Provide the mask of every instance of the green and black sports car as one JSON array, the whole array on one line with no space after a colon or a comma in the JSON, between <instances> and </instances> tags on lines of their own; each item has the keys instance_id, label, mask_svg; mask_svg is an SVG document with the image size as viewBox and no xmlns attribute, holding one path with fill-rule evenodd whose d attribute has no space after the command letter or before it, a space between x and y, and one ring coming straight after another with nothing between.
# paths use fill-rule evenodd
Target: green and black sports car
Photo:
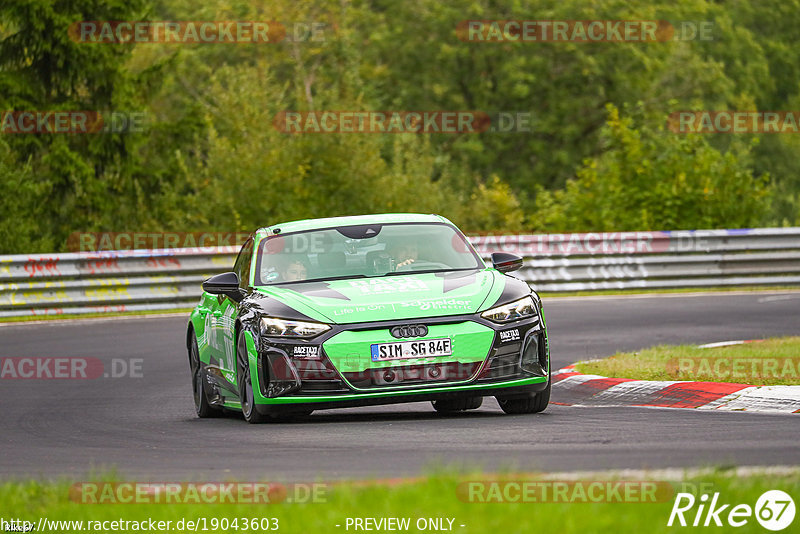
<instances>
[{"instance_id":1,"label":"green and black sports car","mask_svg":"<svg viewBox=\"0 0 800 534\"><path fill-rule=\"evenodd\" d=\"M438 215L388 214L297 221L259 229L245 242L231 271L205 280L201 300L190 316L186 337L197 416L212 417L224 409L241 410L247 422L256 423L322 409L430 400L438 412L450 412L479 408L484 396L494 396L505 413L538 413L548 406L551 385L548 340L540 297L524 282L505 273L521 268L521 257L496 251L489 268L454 224Z\"/></svg>"}]
</instances>

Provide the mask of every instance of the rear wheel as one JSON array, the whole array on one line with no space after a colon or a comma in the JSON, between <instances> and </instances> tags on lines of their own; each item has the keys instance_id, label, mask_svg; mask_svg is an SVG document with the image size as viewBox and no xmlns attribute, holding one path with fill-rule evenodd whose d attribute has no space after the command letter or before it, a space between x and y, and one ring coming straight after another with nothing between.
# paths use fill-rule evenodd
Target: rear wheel
<instances>
[{"instance_id":1,"label":"rear wheel","mask_svg":"<svg viewBox=\"0 0 800 534\"><path fill-rule=\"evenodd\" d=\"M433 408L438 412L443 413L449 413L479 408L482 405L483 397L468 397L466 398L450 399L438 400L432 401Z\"/></svg>"},{"instance_id":2,"label":"rear wheel","mask_svg":"<svg viewBox=\"0 0 800 534\"><path fill-rule=\"evenodd\" d=\"M208 401L205 389L205 377L199 357L199 350L194 332L190 332L189 360L192 377L193 396L197 415L200 418L207 418L220 416L222 412L220 408L212 406Z\"/></svg>"},{"instance_id":3,"label":"rear wheel","mask_svg":"<svg viewBox=\"0 0 800 534\"><path fill-rule=\"evenodd\" d=\"M250 371L249 360L244 332L240 332L237 341L237 374L242 412L246 421L252 424L264 423L270 420L269 417L258 412L255 407L253 388Z\"/></svg>"},{"instance_id":4,"label":"rear wheel","mask_svg":"<svg viewBox=\"0 0 800 534\"><path fill-rule=\"evenodd\" d=\"M523 414L538 413L544 411L549 404L551 389L551 378L548 374L548 383L545 389L531 396L520 398L510 398L496 397L501 409L507 414Z\"/></svg>"}]
</instances>

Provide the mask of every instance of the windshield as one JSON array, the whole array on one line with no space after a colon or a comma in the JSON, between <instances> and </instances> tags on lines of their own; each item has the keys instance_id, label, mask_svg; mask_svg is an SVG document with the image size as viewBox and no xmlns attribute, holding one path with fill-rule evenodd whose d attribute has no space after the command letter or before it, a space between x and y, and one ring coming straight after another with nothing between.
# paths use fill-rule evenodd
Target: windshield
<instances>
[{"instance_id":1,"label":"windshield","mask_svg":"<svg viewBox=\"0 0 800 534\"><path fill-rule=\"evenodd\" d=\"M256 259L256 286L316 280L389 276L395 273L436 272L484 268L484 264L460 232L445 223L402 223L350 226L269 236L260 242Z\"/></svg>"}]
</instances>

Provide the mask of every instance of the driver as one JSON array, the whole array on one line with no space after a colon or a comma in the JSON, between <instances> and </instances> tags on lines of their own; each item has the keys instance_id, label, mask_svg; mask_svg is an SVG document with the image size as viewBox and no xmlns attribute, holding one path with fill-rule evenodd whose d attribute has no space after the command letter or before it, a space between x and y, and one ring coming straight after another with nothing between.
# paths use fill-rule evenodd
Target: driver
<instances>
[{"instance_id":1,"label":"driver","mask_svg":"<svg viewBox=\"0 0 800 534\"><path fill-rule=\"evenodd\" d=\"M419 259L419 248L417 243L413 241L408 241L410 242L397 243L390 246L387 250L390 255L395 261L396 268L410 265Z\"/></svg>"}]
</instances>

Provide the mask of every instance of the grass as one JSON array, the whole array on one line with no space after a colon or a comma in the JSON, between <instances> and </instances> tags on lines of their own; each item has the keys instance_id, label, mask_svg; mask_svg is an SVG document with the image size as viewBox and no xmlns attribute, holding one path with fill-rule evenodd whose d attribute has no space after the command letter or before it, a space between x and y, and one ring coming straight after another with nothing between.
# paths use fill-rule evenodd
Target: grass
<instances>
[{"instance_id":1,"label":"grass","mask_svg":"<svg viewBox=\"0 0 800 534\"><path fill-rule=\"evenodd\" d=\"M679 483L663 482L669 491L658 493L657 502L552 502L526 502L480 503L470 502L460 488L470 481L499 480L498 475L438 473L406 482L343 483L328 489L325 502L294 504L82 504L69 499L70 482L9 482L0 484L0 500L3 519L18 518L37 524L40 517L58 521L84 521L84 531L88 530L86 521L138 521L152 519L156 521L205 520L206 530L200 525L198 532L222 532L220 523L214 528L214 520L276 518L280 532L297 534L355 532L353 526L346 528L348 518L411 518L409 532L418 532L416 521L420 518L448 518L453 520L452 531L465 534L542 532L577 533L609 532L618 533L655 533L681 531L710 530L666 526L678 491L687 491L696 495L719 493L720 503L745 504L754 507L759 496L767 490L780 489L797 498L800 494L800 471L795 469L783 474L757 474L743 477L725 470L712 470L698 478L688 478ZM744 527L735 529L739 532L765 532L753 516ZM508 475L502 480L525 481L542 481L534 475ZM74 525L49 530L63 532L78 532ZM685 516L691 525L697 505ZM713 526L712 530L728 531ZM240 522L237 530L244 531Z\"/></svg>"},{"instance_id":2,"label":"grass","mask_svg":"<svg viewBox=\"0 0 800 534\"><path fill-rule=\"evenodd\" d=\"M646 380L665 380L727 382L761 385L800 385L800 337L782 337L749 344L703 349L693 345L669 346L658 346L631 353L618 353L605 359L577 364L577 370L583 373L613 377Z\"/></svg>"}]
</instances>

